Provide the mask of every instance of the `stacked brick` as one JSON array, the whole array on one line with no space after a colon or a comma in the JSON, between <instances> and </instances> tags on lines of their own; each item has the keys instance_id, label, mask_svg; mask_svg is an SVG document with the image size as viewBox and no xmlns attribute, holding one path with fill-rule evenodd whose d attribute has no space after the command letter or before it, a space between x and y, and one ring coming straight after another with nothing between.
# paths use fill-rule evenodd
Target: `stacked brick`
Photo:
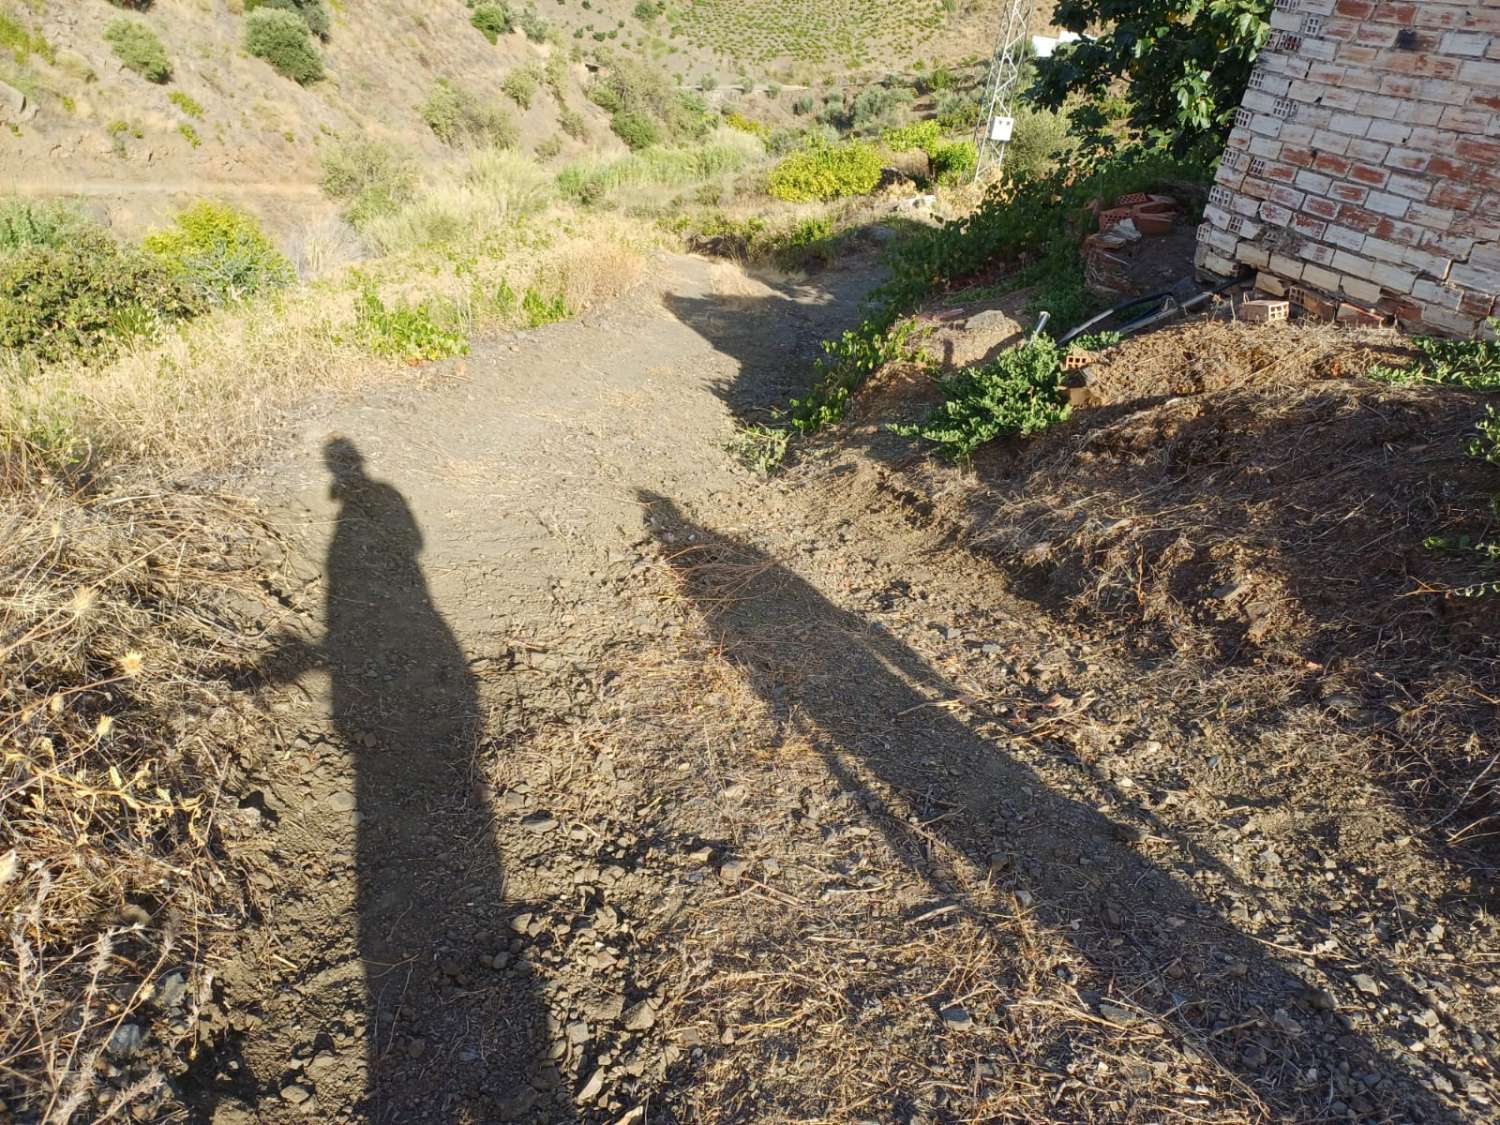
<instances>
[{"instance_id":1,"label":"stacked brick","mask_svg":"<svg viewBox=\"0 0 1500 1125\"><path fill-rule=\"evenodd\" d=\"M1341 309L1396 318L1410 329L1464 337L1494 333L1487 320L1500 313L1500 0L1460 4L1419 0L1275 0L1271 32L1236 119L1198 235L1198 268L1224 276L1254 269L1258 289L1320 312Z\"/></svg>"}]
</instances>

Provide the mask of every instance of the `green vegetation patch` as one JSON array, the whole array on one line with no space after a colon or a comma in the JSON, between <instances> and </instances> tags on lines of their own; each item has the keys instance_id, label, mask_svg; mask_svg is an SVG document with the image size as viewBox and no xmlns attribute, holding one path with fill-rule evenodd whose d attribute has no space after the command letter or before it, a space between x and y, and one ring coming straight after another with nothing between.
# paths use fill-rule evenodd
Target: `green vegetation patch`
<instances>
[{"instance_id":1,"label":"green vegetation patch","mask_svg":"<svg viewBox=\"0 0 1500 1125\"><path fill-rule=\"evenodd\" d=\"M384 303L373 287L366 287L357 304L354 334L361 344L374 354L414 362L433 361L469 353L469 340L459 326L457 311L447 303L438 301Z\"/></svg>"},{"instance_id":2,"label":"green vegetation patch","mask_svg":"<svg viewBox=\"0 0 1500 1125\"><path fill-rule=\"evenodd\" d=\"M171 80L172 65L164 46L152 28L142 19L122 17L111 21L104 31L104 37L124 66L152 82L160 84Z\"/></svg>"},{"instance_id":3,"label":"green vegetation patch","mask_svg":"<svg viewBox=\"0 0 1500 1125\"><path fill-rule=\"evenodd\" d=\"M497 43L500 35L507 34L515 28L515 20L507 5L503 3L488 2L472 4L471 24L484 35L493 44Z\"/></svg>"},{"instance_id":4,"label":"green vegetation patch","mask_svg":"<svg viewBox=\"0 0 1500 1125\"><path fill-rule=\"evenodd\" d=\"M420 110L423 119L439 139L450 145L468 145L513 148L519 139L519 131L515 121L503 106L445 78L439 78L435 82Z\"/></svg>"},{"instance_id":5,"label":"green vegetation patch","mask_svg":"<svg viewBox=\"0 0 1500 1125\"><path fill-rule=\"evenodd\" d=\"M1414 363L1404 369L1378 365L1367 372L1369 377L1394 385L1434 384L1486 391L1500 391L1500 341L1467 341L1430 337L1417 337L1411 341L1420 354Z\"/></svg>"},{"instance_id":6,"label":"green vegetation patch","mask_svg":"<svg viewBox=\"0 0 1500 1125\"><path fill-rule=\"evenodd\" d=\"M329 34L331 24L329 12L322 0L245 0L246 13L261 9L282 10L287 11L299 17L313 35L323 38Z\"/></svg>"},{"instance_id":7,"label":"green vegetation patch","mask_svg":"<svg viewBox=\"0 0 1500 1125\"><path fill-rule=\"evenodd\" d=\"M281 75L303 85L308 85L321 79L325 74L322 56L314 44L308 25L300 15L284 9L263 7L250 12L246 20L245 47L248 53L267 62Z\"/></svg>"},{"instance_id":8,"label":"green vegetation patch","mask_svg":"<svg viewBox=\"0 0 1500 1125\"><path fill-rule=\"evenodd\" d=\"M382 142L361 138L332 145L323 153L321 186L326 194L344 204L344 215L357 228L377 218L394 213L414 198L418 172L408 157Z\"/></svg>"},{"instance_id":9,"label":"green vegetation patch","mask_svg":"<svg viewBox=\"0 0 1500 1125\"><path fill-rule=\"evenodd\" d=\"M895 433L935 443L944 454L955 460L967 460L981 446L1000 437L1027 436L1039 433L1068 418L1069 408L1061 399L1062 354L1050 337L1043 336L1007 351L988 364L961 370L939 381L944 398L920 424L892 427Z\"/></svg>"},{"instance_id":10,"label":"green vegetation patch","mask_svg":"<svg viewBox=\"0 0 1500 1125\"><path fill-rule=\"evenodd\" d=\"M843 144L820 146L788 156L771 172L767 187L768 192L777 199L796 202L822 201L869 194L879 184L882 168L880 153L874 146L860 142L848 142Z\"/></svg>"},{"instance_id":11,"label":"green vegetation patch","mask_svg":"<svg viewBox=\"0 0 1500 1125\"><path fill-rule=\"evenodd\" d=\"M150 233L142 245L168 272L208 302L220 304L241 300L290 285L296 276L289 260L275 247L252 215L227 204L203 201L190 206L176 216L171 227Z\"/></svg>"},{"instance_id":12,"label":"green vegetation patch","mask_svg":"<svg viewBox=\"0 0 1500 1125\"><path fill-rule=\"evenodd\" d=\"M117 242L102 228L70 210L53 205L12 202L0 207L0 346L46 363L81 355L108 356L131 338L155 335L162 326L202 313L203 301L148 254Z\"/></svg>"}]
</instances>

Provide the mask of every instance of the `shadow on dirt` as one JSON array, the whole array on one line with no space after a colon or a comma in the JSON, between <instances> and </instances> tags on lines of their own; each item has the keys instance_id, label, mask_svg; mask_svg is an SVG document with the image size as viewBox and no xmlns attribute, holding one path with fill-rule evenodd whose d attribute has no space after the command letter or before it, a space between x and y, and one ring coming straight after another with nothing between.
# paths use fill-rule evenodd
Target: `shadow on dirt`
<instances>
[{"instance_id":1,"label":"shadow on dirt","mask_svg":"<svg viewBox=\"0 0 1500 1125\"><path fill-rule=\"evenodd\" d=\"M289 643L267 666L283 682L319 666L332 676L332 722L353 764L352 805L317 815L354 816L358 947L366 983L366 1096L360 1115L369 1122L492 1120L545 1057L544 1016L529 969L519 961L503 972L480 967L479 959L505 944L517 906L504 901L504 866L492 830L493 810L477 793L473 762L484 728L476 685L465 654L432 598L420 564L423 536L406 498L391 484L370 478L354 443L336 438L324 450L338 512L327 561L326 635L320 644Z\"/></svg>"},{"instance_id":2,"label":"shadow on dirt","mask_svg":"<svg viewBox=\"0 0 1500 1125\"><path fill-rule=\"evenodd\" d=\"M1396 1119L1457 1120L1413 1083L1391 1080L1400 1071L1340 1013L1330 1012L1287 966L1198 899L1193 892L1136 850L1136 841L1171 832L1124 793L1117 802L1137 823L1114 819L1055 791L998 740L982 736L943 707L963 693L878 625L831 603L812 585L758 549L691 522L668 498L642 490L637 496L687 598L701 615L714 642L781 722L798 725L840 787L865 804L892 849L943 896L964 883L940 859L947 846L1033 898L1036 915L1069 941L1111 992L1079 995L1108 1021L1122 1004L1170 1028L1171 1037L1214 1060L1280 1111L1301 1120L1320 1119L1328 1110L1330 1073L1377 1076L1359 1100L1371 1113L1392 1112ZM1236 877L1182 838L1171 840L1189 867L1231 884ZM883 805L875 781L901 791L925 830L918 832L903 811ZM1322 919L1289 918L1301 941L1315 942ZM971 701L976 717L1002 728L1008 720ZM1398 1005L1420 999L1397 981L1388 997ZM974 920L984 925L985 911L964 901Z\"/></svg>"},{"instance_id":3,"label":"shadow on dirt","mask_svg":"<svg viewBox=\"0 0 1500 1125\"><path fill-rule=\"evenodd\" d=\"M808 389L811 365L825 336L841 328L852 328L859 321L861 302L883 277L876 257L865 254L838 268L808 276L785 274L762 268L747 271L750 291L698 297L668 294L662 299L666 309L722 353L739 361L741 375L711 388L741 423L764 422ZM830 330L829 305L848 312ZM778 326L775 332L765 331L770 323Z\"/></svg>"}]
</instances>

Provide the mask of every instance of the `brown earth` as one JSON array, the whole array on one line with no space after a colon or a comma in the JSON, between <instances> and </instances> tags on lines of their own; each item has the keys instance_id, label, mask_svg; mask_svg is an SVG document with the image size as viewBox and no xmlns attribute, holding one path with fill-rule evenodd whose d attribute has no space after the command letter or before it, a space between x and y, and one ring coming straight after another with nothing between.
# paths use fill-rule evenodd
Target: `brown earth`
<instances>
[{"instance_id":1,"label":"brown earth","mask_svg":"<svg viewBox=\"0 0 1500 1125\"><path fill-rule=\"evenodd\" d=\"M433 388L329 407L287 434L280 454L248 482L300 548L276 588L289 610L266 654L265 729L287 732L273 747L247 741L226 771L238 809L224 839L229 869L245 869L255 920L213 970L212 1045L179 1086L192 1118L215 1121L1482 1121L1494 1118L1500 1043L1492 864L1392 783L1360 707L1335 699L1336 671L1213 649L1165 650L1141 610L1040 591L1001 542L1008 482L1041 481L1129 403L1086 414L1066 433L994 455L977 477L930 461L879 425L923 399L925 387L866 397L852 423L770 483L748 477L720 447L735 416L761 411L797 390L815 341L849 323L874 270L857 262L809 281L763 281L698 259L674 258L630 298L594 314L482 347L471 360L434 369ZM1457 425L1457 407L1425 408L1423 394L1324 382L1260 389L1277 409L1230 414L1218 448L1264 447L1263 428L1302 418L1301 449L1345 414L1394 418L1348 465L1412 446L1421 427ZM1162 460L1152 445L1078 480L1056 512ZM1173 470L1234 502L1223 453ZM1144 349L1230 348L1213 330L1200 344L1159 333ZM1138 386L1142 419L1173 407ZM1494 634L1470 617L1473 654Z\"/></svg>"}]
</instances>

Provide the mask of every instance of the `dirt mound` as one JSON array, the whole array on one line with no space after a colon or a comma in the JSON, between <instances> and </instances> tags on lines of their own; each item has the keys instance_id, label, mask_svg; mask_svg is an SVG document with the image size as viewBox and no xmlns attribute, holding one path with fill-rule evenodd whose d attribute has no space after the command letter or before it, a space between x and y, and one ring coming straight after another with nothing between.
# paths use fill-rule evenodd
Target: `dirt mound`
<instances>
[{"instance_id":1,"label":"dirt mound","mask_svg":"<svg viewBox=\"0 0 1500 1125\"><path fill-rule=\"evenodd\" d=\"M1107 631L1137 653L1186 670L1237 666L1263 675L1266 707L1309 701L1362 728L1401 792L1440 817L1451 839L1475 840L1491 832L1499 790L1493 762L1500 656L1494 605L1487 599L1458 596L1486 575L1473 553L1436 551L1432 539L1482 538L1493 520L1494 469L1464 452L1484 407L1483 395L1447 387L1396 387L1352 377L1378 363L1400 363L1411 352L1396 332L1308 326L1256 327L1209 319L1132 339L1101 356L1085 375L1098 403L1038 441L986 449L977 463L980 481L929 465L904 474L917 510L951 522L953 536L1000 562L1018 591L1067 618ZM887 387L881 408L896 408L901 398Z\"/></svg>"}]
</instances>

